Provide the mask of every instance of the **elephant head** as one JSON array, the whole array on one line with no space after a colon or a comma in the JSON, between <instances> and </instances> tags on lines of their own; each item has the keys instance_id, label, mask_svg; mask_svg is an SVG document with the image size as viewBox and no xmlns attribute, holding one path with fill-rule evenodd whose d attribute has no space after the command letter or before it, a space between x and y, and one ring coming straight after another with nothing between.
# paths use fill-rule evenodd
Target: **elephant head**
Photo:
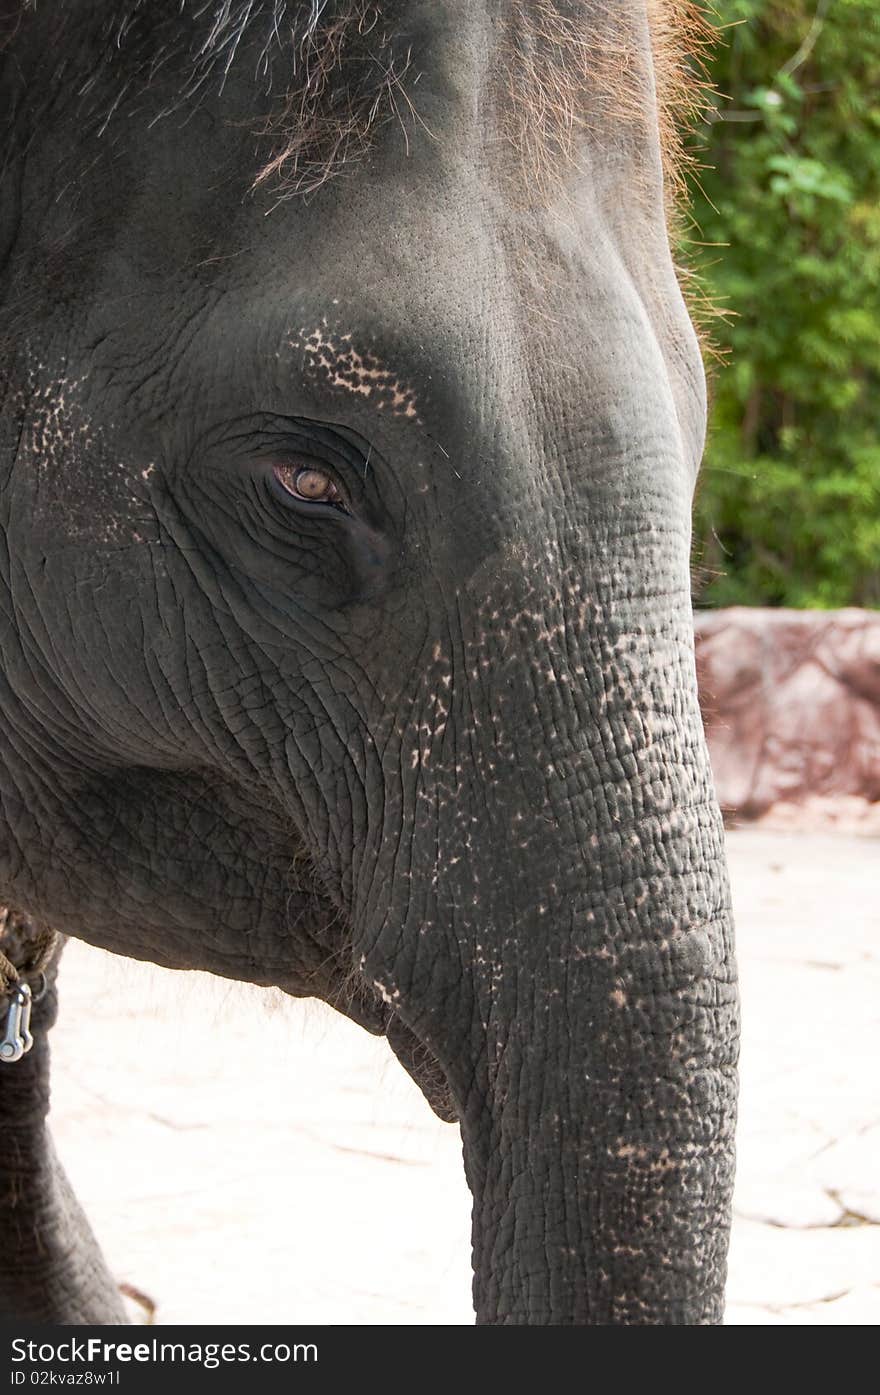
<instances>
[{"instance_id":1,"label":"elephant head","mask_svg":"<svg viewBox=\"0 0 880 1395\"><path fill-rule=\"evenodd\" d=\"M721 1317L732 1166L737 1010L723 844L697 703L689 583L690 504L705 431L701 355L675 278L664 213L662 74L677 6L571 0L293 4L70 3L21 9L4 57L2 100L7 126L2 235L3 895L63 931L124 954L319 996L387 1039L441 1116L459 1120L473 1205L475 1307L482 1323L705 1324Z\"/></svg>"}]
</instances>

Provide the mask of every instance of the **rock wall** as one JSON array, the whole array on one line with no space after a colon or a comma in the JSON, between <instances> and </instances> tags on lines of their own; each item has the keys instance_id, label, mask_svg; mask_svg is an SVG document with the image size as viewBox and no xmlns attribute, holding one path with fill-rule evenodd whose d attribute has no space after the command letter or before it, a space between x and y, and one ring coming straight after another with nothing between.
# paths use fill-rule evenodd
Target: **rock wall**
<instances>
[{"instance_id":1,"label":"rock wall","mask_svg":"<svg viewBox=\"0 0 880 1395\"><path fill-rule=\"evenodd\" d=\"M853 609L830 611L734 608L696 615L697 665L702 707L719 799L725 813L753 819L778 806L803 806L818 800L858 801L865 806L880 802L880 613Z\"/></svg>"}]
</instances>

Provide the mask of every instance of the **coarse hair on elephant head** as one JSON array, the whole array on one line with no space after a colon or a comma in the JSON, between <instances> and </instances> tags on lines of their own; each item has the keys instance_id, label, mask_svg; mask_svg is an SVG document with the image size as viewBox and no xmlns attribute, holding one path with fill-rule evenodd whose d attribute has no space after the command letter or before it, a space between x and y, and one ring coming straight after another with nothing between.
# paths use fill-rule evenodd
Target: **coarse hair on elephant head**
<instances>
[{"instance_id":1,"label":"coarse hair on elephant head","mask_svg":"<svg viewBox=\"0 0 880 1395\"><path fill-rule=\"evenodd\" d=\"M321 997L388 1041L442 1117L459 1120L473 1204L477 1320L492 1323L702 1323L720 1321L730 1203L737 1008L723 844L697 704L689 583L690 505L706 426L702 360L671 261L666 217L676 149L669 114L682 94L680 46L691 6L657 0L389 0L385 4L72 0L7 8L0 99L6 134L0 245L0 467L3 719L1 896L40 922L127 955ZM46 1300L43 1274L21 1313L106 1312L79 1292Z\"/></svg>"}]
</instances>

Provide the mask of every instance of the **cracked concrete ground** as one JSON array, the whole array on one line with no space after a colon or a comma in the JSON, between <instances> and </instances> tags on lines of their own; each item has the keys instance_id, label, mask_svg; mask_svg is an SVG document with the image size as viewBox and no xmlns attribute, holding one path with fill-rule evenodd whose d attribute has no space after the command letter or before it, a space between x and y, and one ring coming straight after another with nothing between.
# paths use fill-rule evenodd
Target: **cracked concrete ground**
<instances>
[{"instance_id":1,"label":"cracked concrete ground","mask_svg":"<svg viewBox=\"0 0 880 1395\"><path fill-rule=\"evenodd\" d=\"M53 1124L58 1146L117 1276L155 1300L157 1322L344 1322L378 1324L470 1323L469 1198L462 1174L457 1130L437 1122L385 1046L325 1009L191 975L175 975L70 944L62 972L62 1013L55 1035ZM877 1087L880 927L877 890L880 841L870 838L747 830L728 835L743 989L744 1034L738 1180L727 1321L732 1324L873 1324L880 1320L880 1092Z\"/></svg>"}]
</instances>

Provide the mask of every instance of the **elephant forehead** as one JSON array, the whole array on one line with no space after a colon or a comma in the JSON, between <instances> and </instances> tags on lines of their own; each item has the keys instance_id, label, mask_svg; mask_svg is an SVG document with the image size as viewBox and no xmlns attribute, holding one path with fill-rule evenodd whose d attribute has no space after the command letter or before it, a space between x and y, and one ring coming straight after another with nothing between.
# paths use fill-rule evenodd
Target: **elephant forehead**
<instances>
[{"instance_id":1,"label":"elephant forehead","mask_svg":"<svg viewBox=\"0 0 880 1395\"><path fill-rule=\"evenodd\" d=\"M356 342L353 333L331 328L324 316L315 328L307 326L291 329L287 339L288 347L301 356L303 372L320 385L368 399L372 406L389 414L420 422L415 388L393 366L388 364L366 344Z\"/></svg>"}]
</instances>

